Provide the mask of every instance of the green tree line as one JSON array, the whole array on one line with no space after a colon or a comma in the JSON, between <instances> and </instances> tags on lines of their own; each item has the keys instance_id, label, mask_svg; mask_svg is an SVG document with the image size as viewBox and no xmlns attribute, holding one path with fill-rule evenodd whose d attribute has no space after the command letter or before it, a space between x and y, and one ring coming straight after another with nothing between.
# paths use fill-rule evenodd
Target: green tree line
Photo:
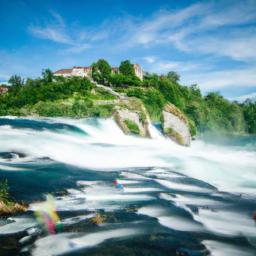
<instances>
[{"instance_id":1,"label":"green tree line","mask_svg":"<svg viewBox=\"0 0 256 256\"><path fill-rule=\"evenodd\" d=\"M161 121L161 113L166 103L170 102L177 106L188 118L191 128L192 134L201 133L208 131L214 131L230 133L256 133L256 103L249 101L242 103L227 100L217 92L211 92L203 96L198 85L184 86L179 81L180 77L176 72L172 71L164 75L145 73L143 82L135 75L134 68L131 62L127 60L121 62L118 71L112 69L108 62L103 59L101 59L92 64L92 79L98 83L111 87L117 91L126 93L128 96L140 98L147 109L153 121ZM55 102L62 99L67 99L76 95L88 98L94 88L94 84L88 78L74 77L65 78L63 77L55 77L48 68L42 72L41 78L31 79L29 78L25 80L16 75L12 76L9 80L10 88L9 92L0 96L0 115L4 115L19 114L19 109L25 106L31 106L43 102ZM76 103L77 113L82 106L78 100ZM92 104L88 101L82 108L89 108Z\"/></svg>"}]
</instances>

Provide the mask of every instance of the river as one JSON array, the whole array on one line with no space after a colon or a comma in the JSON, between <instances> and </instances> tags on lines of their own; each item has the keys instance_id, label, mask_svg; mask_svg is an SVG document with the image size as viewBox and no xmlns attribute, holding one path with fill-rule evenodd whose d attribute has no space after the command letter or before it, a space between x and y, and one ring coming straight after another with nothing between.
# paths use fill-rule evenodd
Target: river
<instances>
[{"instance_id":1,"label":"river","mask_svg":"<svg viewBox=\"0 0 256 256\"><path fill-rule=\"evenodd\" d=\"M164 137L155 126L150 127L153 140L124 135L112 119L84 119L50 118L45 119L6 117L1 117L0 122L0 179L8 179L12 198L30 203L29 211L25 214L0 220L0 255L131 255L175 255L179 250L190 255L235 255L239 256L256 255L256 226L252 217L256 209L256 137L251 136L220 139L214 137L193 141L191 147L182 147ZM33 213L45 199L47 194L52 194L55 198L56 207L63 227L56 235L34 234L40 229ZM101 214L105 220L101 225L92 225L88 220L96 214ZM114 180L123 185L122 190L115 187Z\"/></svg>"}]
</instances>

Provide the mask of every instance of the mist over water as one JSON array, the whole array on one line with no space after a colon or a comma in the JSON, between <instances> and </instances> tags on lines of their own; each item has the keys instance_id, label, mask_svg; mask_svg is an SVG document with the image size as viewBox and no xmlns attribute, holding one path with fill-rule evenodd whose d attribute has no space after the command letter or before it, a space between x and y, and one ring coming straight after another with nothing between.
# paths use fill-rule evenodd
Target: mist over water
<instances>
[{"instance_id":1,"label":"mist over water","mask_svg":"<svg viewBox=\"0 0 256 256\"><path fill-rule=\"evenodd\" d=\"M53 240L47 237L37 240L32 255L43 255L42 251L54 243L58 245L52 253L60 255L65 252L71 253L91 247L95 247L104 252L104 241L121 237L126 241L123 245L129 247L129 243L138 237L142 240L153 231L158 230L155 235L165 234L164 240L161 255L165 255L166 251L175 253L176 248L184 247L203 255L210 252L214 255L229 255L236 250L242 255L255 255L256 228L251 215L256 208L256 137L230 139L220 143L210 143L203 140L193 141L191 147L181 147L165 137L152 124L150 128L154 138L148 139L124 135L112 119L68 119L60 118L48 119L16 118L6 117L0 119L0 178L9 178L14 196L31 201L30 211L37 209L37 204L33 203L34 199L41 200L44 194L65 189L68 193L57 197L57 207L60 212L67 212L74 217L82 211L89 211L93 214L100 209L107 213L116 214L121 211L122 215L117 223L108 223L103 227L83 235L73 234L66 232L56 235ZM124 186L124 191L118 191L112 186L113 179L118 179ZM84 214L75 220L63 218L67 226L85 220ZM6 232L15 232L15 227L8 225L0 226L0 234ZM29 217L26 225L22 219L21 229L34 224ZM125 212L129 207L134 207L133 214ZM184 234L191 234L191 242ZM95 242L90 245L91 238ZM112 241L114 250L116 243ZM151 255L157 255L155 251Z\"/></svg>"}]
</instances>

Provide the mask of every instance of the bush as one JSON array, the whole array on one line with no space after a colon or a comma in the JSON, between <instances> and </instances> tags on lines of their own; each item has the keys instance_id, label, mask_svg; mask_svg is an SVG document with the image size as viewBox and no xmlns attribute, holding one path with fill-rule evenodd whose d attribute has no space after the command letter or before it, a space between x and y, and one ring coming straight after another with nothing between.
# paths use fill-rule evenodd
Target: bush
<instances>
[{"instance_id":1,"label":"bush","mask_svg":"<svg viewBox=\"0 0 256 256\"><path fill-rule=\"evenodd\" d=\"M127 91L127 95L130 97L135 97L140 98L145 105L146 108L149 113L150 116L153 121L160 121L162 111L166 101L163 96L157 89L153 88L147 89L147 90L140 88L132 88L134 89L130 89Z\"/></svg>"},{"instance_id":2,"label":"bush","mask_svg":"<svg viewBox=\"0 0 256 256\"><path fill-rule=\"evenodd\" d=\"M115 87L120 87L127 88L131 86L140 86L142 82L140 80L138 77L129 75L130 76L128 76L121 74L112 74L110 78L110 84Z\"/></svg>"},{"instance_id":3,"label":"bush","mask_svg":"<svg viewBox=\"0 0 256 256\"><path fill-rule=\"evenodd\" d=\"M141 134L140 133L140 130L137 124L134 122L128 119L127 119L125 120L124 121L124 122L128 128L130 132L131 133L137 135Z\"/></svg>"}]
</instances>

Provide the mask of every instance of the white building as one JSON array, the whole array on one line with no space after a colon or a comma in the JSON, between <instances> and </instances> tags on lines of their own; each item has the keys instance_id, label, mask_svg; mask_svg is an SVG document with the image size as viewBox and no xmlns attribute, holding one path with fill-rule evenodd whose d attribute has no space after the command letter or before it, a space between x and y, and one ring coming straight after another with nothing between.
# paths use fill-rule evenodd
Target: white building
<instances>
[{"instance_id":1,"label":"white building","mask_svg":"<svg viewBox=\"0 0 256 256\"><path fill-rule=\"evenodd\" d=\"M91 76L91 67L78 67L76 66L70 69L61 69L55 72L54 73L55 76L72 77L70 76L89 77Z\"/></svg>"},{"instance_id":2,"label":"white building","mask_svg":"<svg viewBox=\"0 0 256 256\"><path fill-rule=\"evenodd\" d=\"M55 72L54 73L55 76L71 77L72 76L87 77L91 77L92 72L92 68L90 67L82 67L74 66L73 68L67 69L61 69ZM133 65L134 67L135 75L141 80L143 80L143 71L139 64L135 64ZM115 73L119 73L119 68L115 67L112 67L112 72Z\"/></svg>"}]
</instances>

